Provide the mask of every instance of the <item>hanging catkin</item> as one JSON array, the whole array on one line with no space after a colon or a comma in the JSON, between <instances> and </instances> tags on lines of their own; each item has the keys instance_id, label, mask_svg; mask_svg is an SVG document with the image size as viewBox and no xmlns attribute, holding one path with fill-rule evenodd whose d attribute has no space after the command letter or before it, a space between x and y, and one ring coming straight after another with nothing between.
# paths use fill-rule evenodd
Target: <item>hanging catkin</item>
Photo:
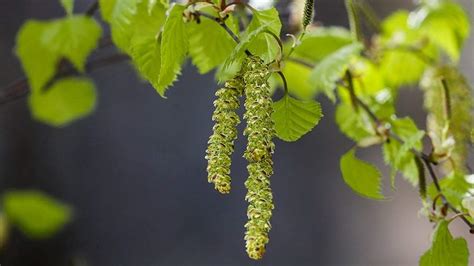
<instances>
[{"instance_id":1,"label":"hanging catkin","mask_svg":"<svg viewBox=\"0 0 474 266\"><path fill-rule=\"evenodd\" d=\"M243 86L240 78L236 77L226 82L224 87L218 90L216 93L217 98L214 102L215 110L211 119L216 122L213 128L213 133L209 138L206 158L208 162L207 170L209 183L213 183L215 187L220 193L226 194L230 193L231 185L230 169L231 163L231 155L234 149L234 141L237 137L237 131L236 126L240 123L240 119L236 111L240 106L239 99L242 94Z\"/></svg>"},{"instance_id":2,"label":"hanging catkin","mask_svg":"<svg viewBox=\"0 0 474 266\"><path fill-rule=\"evenodd\" d=\"M305 28L312 23L314 14L314 0L306 0L305 2L303 18L303 29L307 29Z\"/></svg>"},{"instance_id":3,"label":"hanging catkin","mask_svg":"<svg viewBox=\"0 0 474 266\"><path fill-rule=\"evenodd\" d=\"M271 117L273 112L272 101L267 80L270 74L268 68L260 58L252 56L246 59L243 66L243 78L245 86L245 106L246 112L243 118L247 121L247 126L244 132L248 140L247 148L244 155L249 163L247 167L249 175L245 185L248 191L246 197L249 205L247 211L248 221L245 226L246 230L245 236L247 253L251 259L261 259L265 252L265 246L269 240L268 234L271 227L270 220L274 206L272 192L270 186L270 177L273 173L273 168L272 155L275 147L272 139L275 134L273 121Z\"/></svg>"}]
</instances>

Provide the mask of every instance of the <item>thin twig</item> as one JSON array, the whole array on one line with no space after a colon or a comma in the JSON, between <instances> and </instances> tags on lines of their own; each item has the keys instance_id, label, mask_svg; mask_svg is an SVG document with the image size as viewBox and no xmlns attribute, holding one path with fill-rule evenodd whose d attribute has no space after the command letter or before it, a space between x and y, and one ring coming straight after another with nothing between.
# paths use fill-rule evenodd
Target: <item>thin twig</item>
<instances>
[{"instance_id":1,"label":"thin twig","mask_svg":"<svg viewBox=\"0 0 474 266\"><path fill-rule=\"evenodd\" d=\"M8 103L20 98L26 95L30 90L27 79L26 78L22 78L8 86L7 88L1 91L0 96L0 105ZM107 57L94 60L87 63L85 68L87 73L89 73L95 70L121 62L128 60L129 58L128 56L121 54L114 54L114 55ZM51 84L58 79L68 76L80 74L72 67L67 67L55 75L48 84Z\"/></svg>"},{"instance_id":2,"label":"thin twig","mask_svg":"<svg viewBox=\"0 0 474 266\"><path fill-rule=\"evenodd\" d=\"M294 57L287 57L286 59L287 61L291 61L302 65L310 68L313 69L316 65L312 63L306 61L300 58Z\"/></svg>"},{"instance_id":3,"label":"thin twig","mask_svg":"<svg viewBox=\"0 0 474 266\"><path fill-rule=\"evenodd\" d=\"M85 13L83 13L87 16L92 17L98 9L99 8L99 4L97 0L95 0L87 9Z\"/></svg>"},{"instance_id":4,"label":"thin twig","mask_svg":"<svg viewBox=\"0 0 474 266\"><path fill-rule=\"evenodd\" d=\"M346 80L348 84L348 88L352 105L355 111L357 112L359 111L359 107L357 99L355 92L355 88L354 87L352 74L350 70L348 69L347 69L345 74L346 76ZM376 117L375 114L373 117L377 118ZM368 112L369 114L372 112Z\"/></svg>"},{"instance_id":5,"label":"thin twig","mask_svg":"<svg viewBox=\"0 0 474 266\"><path fill-rule=\"evenodd\" d=\"M422 161L423 161L427 168L434 185L440 197L445 205L452 211L457 214L461 212L454 207L451 203L449 203L447 199L444 195L437 176L435 172L433 166L437 164L432 161L430 156L422 152L418 151L414 149L409 150ZM371 118L375 124L379 124L381 123L380 119L376 116L374 112L370 109L368 105L364 103L361 99L356 96L358 95L353 95L358 103ZM470 228L470 232L474 234L474 226L465 216L459 216ZM405 142L402 139L391 131L389 131L389 135L401 143Z\"/></svg>"}]
</instances>

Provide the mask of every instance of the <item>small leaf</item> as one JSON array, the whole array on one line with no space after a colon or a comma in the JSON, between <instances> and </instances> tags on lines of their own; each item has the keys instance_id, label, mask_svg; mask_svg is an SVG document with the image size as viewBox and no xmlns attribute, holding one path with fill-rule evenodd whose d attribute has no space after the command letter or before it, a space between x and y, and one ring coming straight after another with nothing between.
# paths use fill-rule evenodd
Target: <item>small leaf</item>
<instances>
[{"instance_id":1,"label":"small leaf","mask_svg":"<svg viewBox=\"0 0 474 266\"><path fill-rule=\"evenodd\" d=\"M33 20L29 20L22 26L17 35L16 46L16 54L19 58L22 64L22 66L28 78L29 83L33 90L39 90L55 75L56 66L59 61L60 57L45 45L42 42L42 37L49 24L47 23Z\"/></svg>"},{"instance_id":2,"label":"small leaf","mask_svg":"<svg viewBox=\"0 0 474 266\"><path fill-rule=\"evenodd\" d=\"M469 35L470 29L470 24L468 16L461 5L447 1L430 1L432 2L427 2L416 11L411 14L409 20L410 25L415 28L420 29L421 33L425 35L436 45L445 51L455 63L459 60L460 54L465 41Z\"/></svg>"},{"instance_id":3,"label":"small leaf","mask_svg":"<svg viewBox=\"0 0 474 266\"><path fill-rule=\"evenodd\" d=\"M298 98L307 100L311 99L315 96L315 92L314 88L308 79L311 71L311 68L295 62L291 61L286 61L282 70L282 71L287 81L289 89L289 93L297 97Z\"/></svg>"},{"instance_id":4,"label":"small leaf","mask_svg":"<svg viewBox=\"0 0 474 266\"><path fill-rule=\"evenodd\" d=\"M188 23L187 27L189 39L189 51L193 64L198 68L200 73L203 74L208 72L223 63L236 46L236 42L230 36L217 22L206 19L204 19L198 24L195 22Z\"/></svg>"},{"instance_id":5,"label":"small leaf","mask_svg":"<svg viewBox=\"0 0 474 266\"><path fill-rule=\"evenodd\" d=\"M335 95L334 90L336 87L336 82L341 79L344 73L347 69L350 62L352 58L359 54L363 48L363 45L359 43L348 45L340 49L323 59L312 71L309 79L311 83L315 85L316 91L323 92L333 101L335 101Z\"/></svg>"},{"instance_id":6,"label":"small leaf","mask_svg":"<svg viewBox=\"0 0 474 266\"><path fill-rule=\"evenodd\" d=\"M115 45L123 51L128 53L131 39L134 29L131 25L132 25L133 19L137 11L137 6L140 0L101 0L100 2L101 8L105 8L102 12L104 19L109 22L111 27L112 39Z\"/></svg>"},{"instance_id":7,"label":"small leaf","mask_svg":"<svg viewBox=\"0 0 474 266\"><path fill-rule=\"evenodd\" d=\"M414 155L408 152L401 152L401 143L394 139L391 139L390 142L385 142L382 147L383 154L385 163L391 166L392 169L391 174L391 184L394 188L395 176L394 177L395 171L399 171L405 179L410 182L413 186L417 186L419 179L419 170L415 160L416 158ZM399 156L398 162L398 166L396 168L395 163L395 162Z\"/></svg>"},{"instance_id":8,"label":"small leaf","mask_svg":"<svg viewBox=\"0 0 474 266\"><path fill-rule=\"evenodd\" d=\"M112 18L114 10L116 3L117 0L99 0L99 4L102 17L104 20L105 21L110 22Z\"/></svg>"},{"instance_id":9,"label":"small leaf","mask_svg":"<svg viewBox=\"0 0 474 266\"><path fill-rule=\"evenodd\" d=\"M74 2L74 0L60 0L60 2L66 12L69 16L73 14Z\"/></svg>"},{"instance_id":10,"label":"small leaf","mask_svg":"<svg viewBox=\"0 0 474 266\"><path fill-rule=\"evenodd\" d=\"M153 5L149 5L148 1L145 1L139 4L137 12L133 19L132 26L134 30L130 44L130 54L134 64L140 73L142 77L151 83L155 89L159 88L158 81L161 69L161 45L160 32L166 17L166 7L162 4L157 2Z\"/></svg>"},{"instance_id":11,"label":"small leaf","mask_svg":"<svg viewBox=\"0 0 474 266\"><path fill-rule=\"evenodd\" d=\"M79 71L83 71L85 66L86 59L95 47L96 47L101 34L101 29L97 22L91 18L79 15L80 16L71 16L61 19L50 21L38 21L30 20L25 23L20 30L17 37L16 49L16 53L19 58L26 73L33 91L41 90L43 87L55 74L57 65L61 58L69 59Z\"/></svg>"},{"instance_id":12,"label":"small leaf","mask_svg":"<svg viewBox=\"0 0 474 266\"><path fill-rule=\"evenodd\" d=\"M446 266L450 265L463 266L467 266L469 258L469 251L467 246L467 242L462 238L453 239L453 237L449 231L447 221L441 221L437 226L433 234L432 239L432 245L430 249L426 251L420 259L420 266Z\"/></svg>"},{"instance_id":13,"label":"small leaf","mask_svg":"<svg viewBox=\"0 0 474 266\"><path fill-rule=\"evenodd\" d=\"M440 180L439 183L444 195L449 203L456 208L460 209L462 206L462 200L467 196L469 192L473 187L473 185L467 182L464 174L456 172L452 172L446 177ZM428 188L428 193L433 199L438 193L434 185L432 183Z\"/></svg>"},{"instance_id":14,"label":"small leaf","mask_svg":"<svg viewBox=\"0 0 474 266\"><path fill-rule=\"evenodd\" d=\"M362 196L372 199L380 200L385 198L384 197L381 192L381 175L378 169L374 166L370 164L360 160L355 157L355 149L352 149L342 157L340 162L340 166L342 173L343 178L347 185L353 189L354 191Z\"/></svg>"},{"instance_id":15,"label":"small leaf","mask_svg":"<svg viewBox=\"0 0 474 266\"><path fill-rule=\"evenodd\" d=\"M313 29L306 33L301 42L295 49L292 56L317 62L322 60L327 56L335 52L339 49L352 43L352 38L350 32L344 28L340 27L318 27Z\"/></svg>"},{"instance_id":16,"label":"small leaf","mask_svg":"<svg viewBox=\"0 0 474 266\"><path fill-rule=\"evenodd\" d=\"M277 136L281 139L289 142L297 140L310 131L317 125L322 117L321 107L320 104L315 101L302 101L295 99L288 95L286 95L280 100L274 103L274 108L273 119L275 123L275 128Z\"/></svg>"},{"instance_id":17,"label":"small leaf","mask_svg":"<svg viewBox=\"0 0 474 266\"><path fill-rule=\"evenodd\" d=\"M252 42L262 33L267 30L268 30L269 24L267 23L250 32L241 39L240 42L232 52L230 56L226 60L223 65L220 71L222 73L218 76L232 76L236 74L240 68L240 66L245 55L245 51Z\"/></svg>"},{"instance_id":18,"label":"small leaf","mask_svg":"<svg viewBox=\"0 0 474 266\"><path fill-rule=\"evenodd\" d=\"M259 56L267 63L275 60L280 52L280 48L277 42L274 37L269 34L261 34L257 36L253 42L249 44L248 48L251 53ZM273 7L273 8L261 11L254 11L252 20L247 29L247 34L255 30L263 25L268 25L268 30L273 33L277 36L280 36L280 32L282 26L277 9Z\"/></svg>"},{"instance_id":19,"label":"small leaf","mask_svg":"<svg viewBox=\"0 0 474 266\"><path fill-rule=\"evenodd\" d=\"M375 133L369 119L366 119L365 113L361 112L356 112L351 106L347 104L342 103L337 106L336 111L336 122L339 127L340 131L348 137L356 142L364 141L364 139L372 137Z\"/></svg>"},{"instance_id":20,"label":"small leaf","mask_svg":"<svg viewBox=\"0 0 474 266\"><path fill-rule=\"evenodd\" d=\"M382 25L381 46L381 50L384 50L380 57L380 68L388 86L397 87L417 83L427 66L427 62L424 61L423 55L436 58L436 53L432 46L426 44L426 40L423 39L419 31L408 26L409 13L405 10L396 12L383 21ZM402 47L414 47L420 51L412 51Z\"/></svg>"},{"instance_id":21,"label":"small leaf","mask_svg":"<svg viewBox=\"0 0 474 266\"><path fill-rule=\"evenodd\" d=\"M179 74L189 48L187 32L186 31L186 25L183 19L183 12L186 7L177 4L172 7L164 25L161 42L161 69L159 77L157 90L160 95L164 97L164 94L166 90L176 79Z\"/></svg>"},{"instance_id":22,"label":"small leaf","mask_svg":"<svg viewBox=\"0 0 474 266\"><path fill-rule=\"evenodd\" d=\"M96 102L96 97L94 84L87 79L73 78L66 78L58 81L45 91L36 92L31 94L30 93L29 102L30 109L34 118L47 124L58 127L64 126L77 119L87 116L94 110Z\"/></svg>"},{"instance_id":23,"label":"small leaf","mask_svg":"<svg viewBox=\"0 0 474 266\"><path fill-rule=\"evenodd\" d=\"M63 226L71 220L72 210L66 205L55 200L42 192L30 190L24 191L10 191L5 193L3 197L3 207L9 222L17 227L26 235L31 238L41 239L50 237L63 228Z\"/></svg>"},{"instance_id":24,"label":"small leaf","mask_svg":"<svg viewBox=\"0 0 474 266\"><path fill-rule=\"evenodd\" d=\"M418 129L413 120L407 117L405 118L392 119L391 124L392 130L396 135L400 137L403 142L403 145L397 140L392 138L389 142L383 145L384 162L392 167L391 176L391 182L392 186L394 188L396 171L400 171L405 179L411 183L414 186L418 185L419 175L419 168L416 163L414 154L410 151L413 149L418 151L422 151L422 140L425 135L424 131Z\"/></svg>"},{"instance_id":25,"label":"small leaf","mask_svg":"<svg viewBox=\"0 0 474 266\"><path fill-rule=\"evenodd\" d=\"M53 53L57 54L70 60L79 71L84 71L86 60L89 55L97 46L102 30L99 24L92 18L86 17L88 16L77 15L51 22L45 30L42 36L42 40L43 44L51 49Z\"/></svg>"}]
</instances>

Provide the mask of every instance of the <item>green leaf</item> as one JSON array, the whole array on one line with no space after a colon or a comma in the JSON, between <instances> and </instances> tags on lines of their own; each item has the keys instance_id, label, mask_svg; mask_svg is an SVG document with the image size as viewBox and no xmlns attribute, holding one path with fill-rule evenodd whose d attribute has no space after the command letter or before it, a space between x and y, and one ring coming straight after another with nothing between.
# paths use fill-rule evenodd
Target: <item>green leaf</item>
<instances>
[{"instance_id":1,"label":"green leaf","mask_svg":"<svg viewBox=\"0 0 474 266\"><path fill-rule=\"evenodd\" d=\"M29 101L30 109L34 118L47 124L58 127L64 126L77 119L83 118L88 115L94 110L96 102L96 96L94 84L89 79L73 78L66 78L58 81L45 91L34 92L30 94Z\"/></svg>"},{"instance_id":2,"label":"green leaf","mask_svg":"<svg viewBox=\"0 0 474 266\"><path fill-rule=\"evenodd\" d=\"M177 4L172 7L164 25L161 42L161 69L156 89L160 95L164 97L164 94L166 90L176 79L181 70L181 68L187 54L189 46L187 33L186 30L186 25L183 19L183 12L186 7Z\"/></svg>"},{"instance_id":3,"label":"green leaf","mask_svg":"<svg viewBox=\"0 0 474 266\"><path fill-rule=\"evenodd\" d=\"M282 70L283 73L286 78L290 94L295 96L301 99L307 99L307 100L311 99L315 96L315 92L314 88L310 83L308 79L311 71L311 68L301 64L291 61L286 61Z\"/></svg>"},{"instance_id":4,"label":"green leaf","mask_svg":"<svg viewBox=\"0 0 474 266\"><path fill-rule=\"evenodd\" d=\"M74 2L74 0L60 0L60 2L62 6L66 12L69 16L73 14Z\"/></svg>"},{"instance_id":5,"label":"green leaf","mask_svg":"<svg viewBox=\"0 0 474 266\"><path fill-rule=\"evenodd\" d=\"M280 48L277 42L274 37L269 34L262 34L257 36L253 42L249 44L248 48L250 52L261 57L265 62L270 62L276 59L280 52ZM258 10L254 12L252 20L247 29L247 34L251 33L263 25L268 25L268 31L273 32L276 36L280 36L280 32L282 26L277 9L273 7L273 8L261 11Z\"/></svg>"},{"instance_id":6,"label":"green leaf","mask_svg":"<svg viewBox=\"0 0 474 266\"><path fill-rule=\"evenodd\" d=\"M44 22L29 20L22 26L17 35L16 46L16 54L19 58L22 64L22 66L28 78L32 90L39 90L55 75L56 66L59 61L59 55L55 54L48 46L42 44L42 37L49 24Z\"/></svg>"},{"instance_id":7,"label":"green leaf","mask_svg":"<svg viewBox=\"0 0 474 266\"><path fill-rule=\"evenodd\" d=\"M321 105L315 101L302 101L295 99L288 95L285 95L282 99L274 103L274 108L273 119L277 136L281 139L289 142L297 140L310 131L317 125L322 117Z\"/></svg>"},{"instance_id":8,"label":"green leaf","mask_svg":"<svg viewBox=\"0 0 474 266\"><path fill-rule=\"evenodd\" d=\"M336 118L336 122L339 127L340 131L348 137L356 142L362 141L362 140L375 135L374 131L369 118L362 112L357 112L353 109L351 105L342 103L337 106L335 118Z\"/></svg>"},{"instance_id":9,"label":"green leaf","mask_svg":"<svg viewBox=\"0 0 474 266\"><path fill-rule=\"evenodd\" d=\"M102 17L104 20L105 21L110 22L112 18L114 11L114 10L116 3L117 0L99 0L99 4Z\"/></svg>"},{"instance_id":10,"label":"green leaf","mask_svg":"<svg viewBox=\"0 0 474 266\"><path fill-rule=\"evenodd\" d=\"M351 149L349 152L342 156L340 163L340 166L342 173L343 178L347 185L353 189L357 193L362 196L372 199L380 200L385 198L384 197L381 192L381 175L378 169L374 166L358 159L355 156L355 149Z\"/></svg>"},{"instance_id":11,"label":"green leaf","mask_svg":"<svg viewBox=\"0 0 474 266\"><path fill-rule=\"evenodd\" d=\"M242 38L241 38L240 42L232 52L230 56L226 60L220 70L219 78L224 77L233 76L237 73L240 68L243 59L245 55L245 51L252 42L262 33L267 30L268 30L269 24L267 23L250 32Z\"/></svg>"},{"instance_id":12,"label":"green leaf","mask_svg":"<svg viewBox=\"0 0 474 266\"><path fill-rule=\"evenodd\" d=\"M462 201L469 193L470 189L472 189L473 185L467 182L464 174L457 172L452 172L446 177L440 180L439 183L444 195L449 203L456 208L461 209L462 207ZM433 184L428 187L428 193L433 199L438 193L434 185Z\"/></svg>"},{"instance_id":13,"label":"green leaf","mask_svg":"<svg viewBox=\"0 0 474 266\"><path fill-rule=\"evenodd\" d=\"M427 66L427 62L419 55L422 54L427 56L434 57L435 55L431 46L426 45L426 40L423 39L419 31L408 26L409 13L403 10L394 13L385 20L382 25L381 48L382 52L380 60L380 69L388 85L394 87L416 83L420 78ZM420 51L415 52L405 47L412 47Z\"/></svg>"},{"instance_id":14,"label":"green leaf","mask_svg":"<svg viewBox=\"0 0 474 266\"><path fill-rule=\"evenodd\" d=\"M403 141L402 145L398 140L391 138L389 143L385 143L383 147L383 151L385 163L392 167L391 176L391 182L393 187L394 185L396 171L400 171L405 179L410 182L414 186L418 185L419 178L419 168L416 163L415 158L411 151L413 149L419 151L423 149L422 140L425 135L424 131L418 129L413 120L407 117L408 118L399 118L391 120L391 130Z\"/></svg>"},{"instance_id":15,"label":"green leaf","mask_svg":"<svg viewBox=\"0 0 474 266\"><path fill-rule=\"evenodd\" d=\"M104 19L109 22L111 27L112 39L117 47L123 51L128 53L131 39L134 29L132 26L133 18L137 12L137 6L140 0L122 0L118 1L114 0L101 0L101 7L106 9L102 11Z\"/></svg>"},{"instance_id":16,"label":"green leaf","mask_svg":"<svg viewBox=\"0 0 474 266\"><path fill-rule=\"evenodd\" d=\"M161 69L161 45L160 32L166 17L166 6L160 3L155 3L154 5L150 6L147 1L143 1L138 7L137 15L134 18L132 25L134 32L130 44L130 54L134 64L143 78L144 78L152 84L154 88L158 89L159 87L158 81Z\"/></svg>"},{"instance_id":17,"label":"green leaf","mask_svg":"<svg viewBox=\"0 0 474 266\"><path fill-rule=\"evenodd\" d=\"M363 45L359 43L349 45L345 46L323 59L312 71L309 79L311 83L315 85L317 91L323 92L333 101L335 101L335 95L334 90L336 87L336 82L341 78L348 67L350 62L354 57L360 53L363 48Z\"/></svg>"},{"instance_id":18,"label":"green leaf","mask_svg":"<svg viewBox=\"0 0 474 266\"><path fill-rule=\"evenodd\" d=\"M45 30L42 36L43 45L47 46L54 53L70 60L79 71L84 71L87 58L90 54L97 46L102 30L99 24L92 18L86 16L78 15L51 22Z\"/></svg>"},{"instance_id":19,"label":"green leaf","mask_svg":"<svg viewBox=\"0 0 474 266\"><path fill-rule=\"evenodd\" d=\"M467 246L467 242L462 238L458 238L454 239L449 230L447 221L442 221L438 223L438 224L433 234L432 239L432 245L430 249L426 251L420 259L420 266L446 266L450 265L463 266L467 266L469 258L469 251Z\"/></svg>"},{"instance_id":20,"label":"green leaf","mask_svg":"<svg viewBox=\"0 0 474 266\"><path fill-rule=\"evenodd\" d=\"M419 169L416 163L415 157L412 153L404 151L401 144L396 140L392 139L387 144L387 142L383 144L382 149L385 163L391 166L392 169L391 174L391 184L393 188L395 184L395 171L399 171L407 181L409 181L413 186L417 186L419 181Z\"/></svg>"},{"instance_id":21,"label":"green leaf","mask_svg":"<svg viewBox=\"0 0 474 266\"><path fill-rule=\"evenodd\" d=\"M318 27L313 29L306 33L301 42L295 49L291 57L296 57L317 62L322 60L327 56L335 52L341 48L348 45L352 43L352 38L350 32L344 28L340 27Z\"/></svg>"},{"instance_id":22,"label":"green leaf","mask_svg":"<svg viewBox=\"0 0 474 266\"><path fill-rule=\"evenodd\" d=\"M72 210L66 205L55 200L42 192L30 190L23 191L9 191L4 194L3 199L3 207L9 222L17 227L26 235L31 238L41 239L50 237L60 230L71 220Z\"/></svg>"},{"instance_id":23,"label":"green leaf","mask_svg":"<svg viewBox=\"0 0 474 266\"><path fill-rule=\"evenodd\" d=\"M461 5L450 1L428 1L417 10L410 15L409 24L415 28L420 29L421 33L425 35L436 45L445 51L455 63L459 60L460 54L464 43L469 36L470 28L469 18Z\"/></svg>"},{"instance_id":24,"label":"green leaf","mask_svg":"<svg viewBox=\"0 0 474 266\"><path fill-rule=\"evenodd\" d=\"M410 118L408 117L404 117L406 118L400 118L392 119L390 122L393 132L398 136L404 141L410 141L413 135L418 134L420 131L417 126L415 122ZM418 150L422 150L422 144L421 139L420 141L416 141L414 148Z\"/></svg>"},{"instance_id":25,"label":"green leaf","mask_svg":"<svg viewBox=\"0 0 474 266\"><path fill-rule=\"evenodd\" d=\"M204 19L198 24L195 22L188 23L187 27L189 39L189 52L193 63L198 69L201 74L206 73L223 63L232 52L236 46L236 42L230 36L217 22L206 19Z\"/></svg>"},{"instance_id":26,"label":"green leaf","mask_svg":"<svg viewBox=\"0 0 474 266\"><path fill-rule=\"evenodd\" d=\"M386 81L389 86L398 87L404 85L415 84L419 80L427 66L427 64L422 59L412 52L407 51L402 49L393 49L385 52L381 59L381 64L380 68L383 75Z\"/></svg>"},{"instance_id":27,"label":"green leaf","mask_svg":"<svg viewBox=\"0 0 474 266\"><path fill-rule=\"evenodd\" d=\"M57 65L62 57L70 60L78 70L84 70L86 60L88 56L96 46L101 34L101 28L94 19L83 16L71 16L66 18L44 22L31 20L26 22L19 31L17 38L16 49L16 53L20 60L29 80L32 90L40 90L54 76Z\"/></svg>"}]
</instances>

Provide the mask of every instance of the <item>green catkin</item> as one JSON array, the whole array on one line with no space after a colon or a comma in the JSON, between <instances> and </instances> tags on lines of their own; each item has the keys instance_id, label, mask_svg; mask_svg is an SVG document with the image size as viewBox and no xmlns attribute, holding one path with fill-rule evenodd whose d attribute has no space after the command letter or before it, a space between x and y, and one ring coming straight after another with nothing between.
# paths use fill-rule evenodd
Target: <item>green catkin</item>
<instances>
[{"instance_id":1,"label":"green catkin","mask_svg":"<svg viewBox=\"0 0 474 266\"><path fill-rule=\"evenodd\" d=\"M215 110L213 114L212 119L215 123L212 134L209 139L205 157L208 161L208 165L207 169L208 175L208 182L214 184L216 190L223 194L230 194L231 184L230 170L231 162L231 155L234 150L234 141L237 137L237 126L240 122L240 118L236 112L240 105L239 99L242 94L243 86L241 79L237 77L226 82L224 87L218 90L216 93L217 98L214 102Z\"/></svg>"},{"instance_id":2,"label":"green catkin","mask_svg":"<svg viewBox=\"0 0 474 266\"><path fill-rule=\"evenodd\" d=\"M245 236L247 253L251 259L261 259L265 252L265 246L269 241L268 234L271 228L270 220L274 206L272 192L270 186L270 177L273 173L273 165L272 156L275 146L272 140L275 134L273 121L271 117L273 111L272 102L269 85L267 81L270 74L269 69L260 58L252 56L246 59L243 66L243 78L245 86L245 106L246 112L243 118L247 121L247 126L244 132L248 139L247 147L244 156L249 163L247 167L249 175L245 185L248 191L246 197L249 205L247 211L248 221L245 226L246 230Z\"/></svg>"},{"instance_id":3,"label":"green catkin","mask_svg":"<svg viewBox=\"0 0 474 266\"><path fill-rule=\"evenodd\" d=\"M303 29L307 29L305 28L312 23L314 14L314 0L306 0L305 2L303 18Z\"/></svg>"}]
</instances>

